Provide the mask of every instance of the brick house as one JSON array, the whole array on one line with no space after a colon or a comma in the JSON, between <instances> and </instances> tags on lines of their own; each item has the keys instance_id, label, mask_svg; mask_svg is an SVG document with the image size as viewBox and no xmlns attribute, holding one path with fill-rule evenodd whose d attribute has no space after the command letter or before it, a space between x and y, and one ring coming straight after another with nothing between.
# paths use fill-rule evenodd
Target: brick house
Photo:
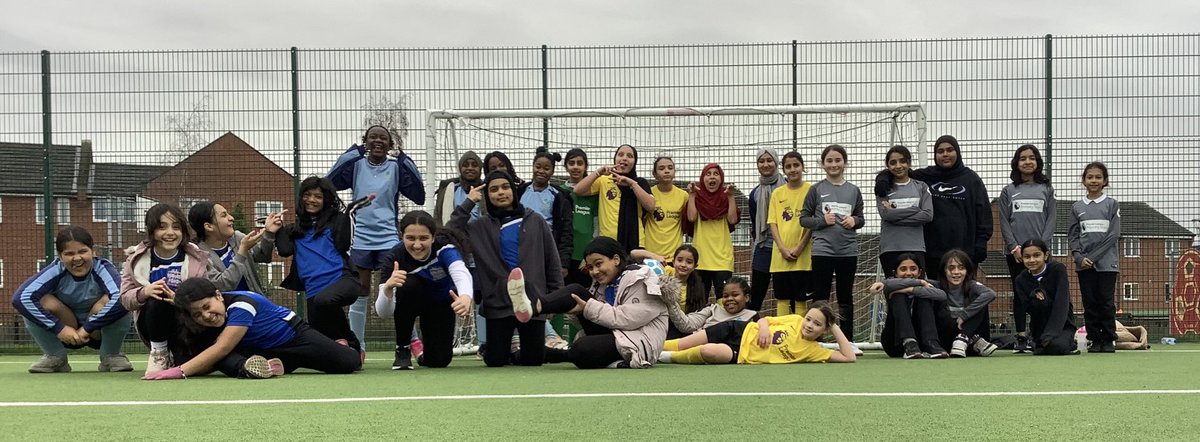
<instances>
[{"instance_id":1,"label":"brick house","mask_svg":"<svg viewBox=\"0 0 1200 442\"><path fill-rule=\"evenodd\" d=\"M1167 301L1176 261L1182 251L1188 248L1193 238L1193 233L1156 210L1146 203L1120 201L1119 206L1121 215L1120 272L1115 293L1115 303L1118 309L1139 316L1161 316L1166 314ZM1004 247L999 225L998 204L993 200L994 235L989 243L989 258L983 263L980 281L996 291L998 297L991 311L1011 316L1012 288L1003 251ZM1074 262L1070 257L1067 237L1072 201L1059 199L1056 205L1056 223L1051 248L1051 256L1067 265L1074 308L1078 312L1082 311Z\"/></svg>"},{"instance_id":2,"label":"brick house","mask_svg":"<svg viewBox=\"0 0 1200 442\"><path fill-rule=\"evenodd\" d=\"M227 133L173 166L94 162L91 142L86 140L78 146L52 145L51 186L55 202L55 230L73 224L88 229L95 241L97 254L119 264L125 259L124 248L137 244L146 236L143 226L146 209L158 202L178 204L185 211L196 202L210 200L227 206L232 212L239 203L244 207L244 215L252 225L254 218L294 205L293 177L233 133ZM43 146L39 144L0 143L0 224L4 234L0 239L0 295L6 302L0 303L0 342L14 342L28 339L16 314L8 301L21 283L45 264L43 209L41 204L43 189ZM264 287L275 287L282 281L285 270L283 260L277 259L258 271Z\"/></svg>"}]
</instances>

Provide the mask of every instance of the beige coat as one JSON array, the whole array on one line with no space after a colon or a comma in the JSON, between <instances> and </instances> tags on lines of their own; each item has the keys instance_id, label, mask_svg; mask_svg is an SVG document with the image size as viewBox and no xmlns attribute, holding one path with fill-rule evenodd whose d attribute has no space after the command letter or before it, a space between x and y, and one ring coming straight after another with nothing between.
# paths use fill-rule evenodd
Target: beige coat
<instances>
[{"instance_id":1,"label":"beige coat","mask_svg":"<svg viewBox=\"0 0 1200 442\"><path fill-rule=\"evenodd\" d=\"M678 284L662 284L675 278L660 279L650 268L640 266L635 269L625 271L618 286L614 305L609 305L601 299L603 295L603 287L592 285L593 298L587 301L582 315L590 321L613 330L618 351L631 368L649 368L657 361L665 340L669 321L664 296L679 297Z\"/></svg>"}]
</instances>

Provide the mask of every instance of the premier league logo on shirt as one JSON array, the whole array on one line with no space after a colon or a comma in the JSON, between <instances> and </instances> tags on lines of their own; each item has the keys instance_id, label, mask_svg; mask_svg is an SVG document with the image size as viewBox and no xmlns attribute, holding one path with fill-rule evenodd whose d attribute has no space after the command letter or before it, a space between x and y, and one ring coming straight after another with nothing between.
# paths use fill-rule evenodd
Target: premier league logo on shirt
<instances>
[{"instance_id":1,"label":"premier league logo on shirt","mask_svg":"<svg viewBox=\"0 0 1200 442\"><path fill-rule=\"evenodd\" d=\"M661 207L656 207L653 213L653 218L654 216L655 221L662 221L666 218L666 214L665 213L662 209Z\"/></svg>"},{"instance_id":2,"label":"premier league logo on shirt","mask_svg":"<svg viewBox=\"0 0 1200 442\"><path fill-rule=\"evenodd\" d=\"M780 330L774 332L772 336L772 341L771 339L772 344L778 345L783 343L787 336L786 331Z\"/></svg>"},{"instance_id":3,"label":"premier league logo on shirt","mask_svg":"<svg viewBox=\"0 0 1200 442\"><path fill-rule=\"evenodd\" d=\"M782 215L782 219L785 221L791 221L795 218L795 214L792 208L788 207L783 210Z\"/></svg>"},{"instance_id":4,"label":"premier league logo on shirt","mask_svg":"<svg viewBox=\"0 0 1200 442\"><path fill-rule=\"evenodd\" d=\"M619 195L618 190L614 188L607 190L605 197L609 200L611 201L617 199Z\"/></svg>"}]
</instances>

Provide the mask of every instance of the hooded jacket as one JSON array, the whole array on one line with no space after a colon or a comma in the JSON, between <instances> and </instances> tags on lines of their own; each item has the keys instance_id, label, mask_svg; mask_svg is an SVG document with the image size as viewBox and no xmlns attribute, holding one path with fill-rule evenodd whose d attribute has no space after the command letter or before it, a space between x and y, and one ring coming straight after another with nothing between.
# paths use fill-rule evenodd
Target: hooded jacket
<instances>
[{"instance_id":1,"label":"hooded jacket","mask_svg":"<svg viewBox=\"0 0 1200 442\"><path fill-rule=\"evenodd\" d=\"M924 225L924 235L927 254L939 258L949 250L959 249L969 254L977 266L987 258L987 243L993 234L992 213L986 188L980 177L971 169L965 166L957 141L953 137L943 136L934 144L950 143L958 154L956 163L947 170L935 165L911 171L912 177L927 184L931 193L933 208L933 221Z\"/></svg>"},{"instance_id":2,"label":"hooded jacket","mask_svg":"<svg viewBox=\"0 0 1200 442\"><path fill-rule=\"evenodd\" d=\"M582 315L591 322L612 329L618 351L631 368L649 368L657 361L665 342L669 319L665 297L679 298L679 286L676 278L659 278L652 269L636 264L627 268L621 275L617 287L614 305L609 305L603 300L605 287L594 283L591 288L592 298L587 300Z\"/></svg>"},{"instance_id":3,"label":"hooded jacket","mask_svg":"<svg viewBox=\"0 0 1200 442\"><path fill-rule=\"evenodd\" d=\"M153 282L149 280L151 263L150 254L152 247L148 241L143 241L137 245L126 249L127 257L123 265L120 288L120 297L122 305L136 317L140 308L149 300L148 295L144 293L144 288ZM214 280L221 274L211 264L209 258L213 254L203 251L193 243L188 242L182 245L185 255L183 264L186 274L183 279L202 277Z\"/></svg>"}]
</instances>

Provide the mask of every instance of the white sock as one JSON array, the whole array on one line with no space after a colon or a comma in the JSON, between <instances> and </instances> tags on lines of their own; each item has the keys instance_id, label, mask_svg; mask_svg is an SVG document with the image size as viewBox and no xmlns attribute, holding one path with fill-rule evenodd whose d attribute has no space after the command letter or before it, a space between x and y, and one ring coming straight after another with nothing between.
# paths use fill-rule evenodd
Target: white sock
<instances>
[{"instance_id":1,"label":"white sock","mask_svg":"<svg viewBox=\"0 0 1200 442\"><path fill-rule=\"evenodd\" d=\"M668 351L662 351L658 359L659 363L672 363L671 357L673 353L674 352Z\"/></svg>"},{"instance_id":2,"label":"white sock","mask_svg":"<svg viewBox=\"0 0 1200 442\"><path fill-rule=\"evenodd\" d=\"M151 352L164 352L168 351L168 343L165 341L150 341Z\"/></svg>"}]
</instances>

